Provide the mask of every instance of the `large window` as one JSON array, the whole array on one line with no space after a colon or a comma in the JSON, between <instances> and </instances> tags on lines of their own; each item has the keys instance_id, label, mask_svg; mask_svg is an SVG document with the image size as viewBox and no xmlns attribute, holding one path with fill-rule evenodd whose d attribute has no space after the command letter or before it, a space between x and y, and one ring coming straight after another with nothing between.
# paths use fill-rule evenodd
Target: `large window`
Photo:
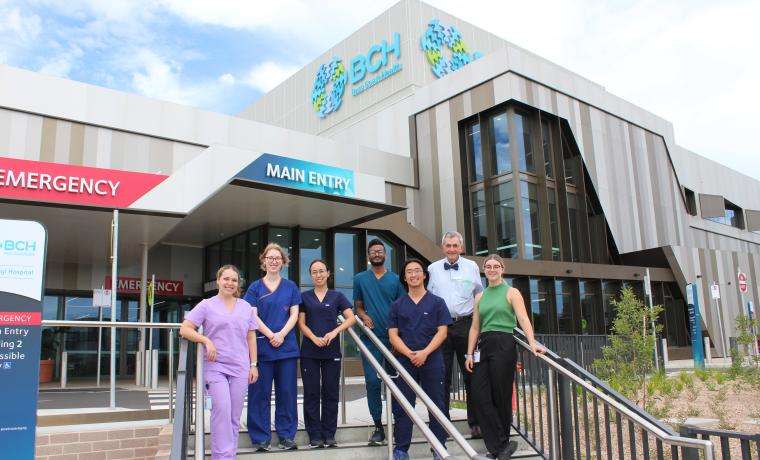
<instances>
[{"instance_id":1,"label":"large window","mask_svg":"<svg viewBox=\"0 0 760 460\"><path fill-rule=\"evenodd\" d=\"M529 284L530 288L530 294L529 299L532 316L533 326L536 332L542 334L551 334L556 333L556 322L554 316L554 284L552 278L530 278Z\"/></svg>"},{"instance_id":2,"label":"large window","mask_svg":"<svg viewBox=\"0 0 760 460\"><path fill-rule=\"evenodd\" d=\"M578 300L576 296L577 286L577 281L569 279L555 279L556 307L556 313L558 329L558 333L563 334L575 334L579 332L580 326L580 320L576 317L577 303Z\"/></svg>"},{"instance_id":3,"label":"large window","mask_svg":"<svg viewBox=\"0 0 760 460\"><path fill-rule=\"evenodd\" d=\"M580 332L583 334L605 334L605 322L602 304L601 287L601 282L598 280L579 280L579 293L581 308L581 317Z\"/></svg>"},{"instance_id":4,"label":"large window","mask_svg":"<svg viewBox=\"0 0 760 460\"><path fill-rule=\"evenodd\" d=\"M514 191L512 182L506 182L496 186L493 190L493 213L496 223L496 233L497 243L496 250L502 257L511 258L517 258L518 256L514 206Z\"/></svg>"},{"instance_id":5,"label":"large window","mask_svg":"<svg viewBox=\"0 0 760 460\"><path fill-rule=\"evenodd\" d=\"M535 173L535 165L533 145L531 136L530 119L521 113L515 113L513 118L516 136L516 141L517 155L519 164L519 168L521 172Z\"/></svg>"},{"instance_id":6,"label":"large window","mask_svg":"<svg viewBox=\"0 0 760 460\"><path fill-rule=\"evenodd\" d=\"M551 245L551 260L561 260L560 246L560 242L557 205L556 192L555 188L547 188L547 196L549 217Z\"/></svg>"},{"instance_id":7,"label":"large window","mask_svg":"<svg viewBox=\"0 0 760 460\"><path fill-rule=\"evenodd\" d=\"M476 255L484 255L488 254L488 234L486 210L485 192L483 190L479 190L471 194L472 200L471 208L472 212L472 220L474 240L474 251Z\"/></svg>"},{"instance_id":8,"label":"large window","mask_svg":"<svg viewBox=\"0 0 760 460\"><path fill-rule=\"evenodd\" d=\"M551 130L548 119L542 118L541 125L542 148L544 159L544 164L545 174L547 179L554 179L554 168L553 155L551 145Z\"/></svg>"},{"instance_id":9,"label":"large window","mask_svg":"<svg viewBox=\"0 0 760 460\"><path fill-rule=\"evenodd\" d=\"M539 208L537 197L537 185L530 183L521 180L520 186L521 188L521 203L523 234L523 238L525 250L525 259L542 259L542 253Z\"/></svg>"},{"instance_id":10,"label":"large window","mask_svg":"<svg viewBox=\"0 0 760 460\"><path fill-rule=\"evenodd\" d=\"M573 193L567 193L568 223L570 239L571 259L574 263L580 261L580 230L579 226L580 224L579 220L578 199L577 195Z\"/></svg>"},{"instance_id":11,"label":"large window","mask_svg":"<svg viewBox=\"0 0 760 460\"><path fill-rule=\"evenodd\" d=\"M475 121L467 125L465 133L466 141L467 156L470 166L470 180L474 182L481 181L483 180L483 165L481 141L480 125L476 119Z\"/></svg>"},{"instance_id":12,"label":"large window","mask_svg":"<svg viewBox=\"0 0 760 460\"><path fill-rule=\"evenodd\" d=\"M309 270L309 266L312 261L318 259L324 260L326 255L325 244L325 232L317 230L299 230L299 259L298 263L300 276L300 285L303 290L313 288L313 284Z\"/></svg>"},{"instance_id":13,"label":"large window","mask_svg":"<svg viewBox=\"0 0 760 460\"><path fill-rule=\"evenodd\" d=\"M507 121L507 114L505 112L490 117L490 139L491 161L495 169L495 174L502 174L512 171L509 131Z\"/></svg>"}]
</instances>

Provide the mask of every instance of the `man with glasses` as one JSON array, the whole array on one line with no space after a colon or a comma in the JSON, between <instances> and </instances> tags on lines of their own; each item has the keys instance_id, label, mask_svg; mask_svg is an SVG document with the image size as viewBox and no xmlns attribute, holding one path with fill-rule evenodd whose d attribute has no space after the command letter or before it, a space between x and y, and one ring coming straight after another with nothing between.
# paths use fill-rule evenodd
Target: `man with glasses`
<instances>
[{"instance_id":1,"label":"man with glasses","mask_svg":"<svg viewBox=\"0 0 760 460\"><path fill-rule=\"evenodd\" d=\"M444 299L449 312L453 320L442 348L445 371L445 413L449 418L453 357L456 356L459 368L462 372L465 388L467 411L467 419L473 438L481 437L481 431L472 406L470 373L463 371L467 349L468 336L472 321L474 297L483 290L479 267L475 262L460 256L463 251L463 238L459 232L447 232L442 237L441 246L445 257L431 264L428 268L429 276L428 291Z\"/></svg>"},{"instance_id":2,"label":"man with glasses","mask_svg":"<svg viewBox=\"0 0 760 460\"><path fill-rule=\"evenodd\" d=\"M357 316L378 338L389 350L388 325L390 304L406 294L397 274L385 268L386 251L383 242L378 239L372 239L368 245L367 251L370 268L355 275L353 285L354 308ZM380 445L385 439L385 434L381 419L382 410L381 389L381 381L373 367L362 354L362 361L364 372L368 406L375 425L374 431L369 440L369 445ZM381 352L366 336L362 335L363 342L378 361L382 363L384 359Z\"/></svg>"}]
</instances>

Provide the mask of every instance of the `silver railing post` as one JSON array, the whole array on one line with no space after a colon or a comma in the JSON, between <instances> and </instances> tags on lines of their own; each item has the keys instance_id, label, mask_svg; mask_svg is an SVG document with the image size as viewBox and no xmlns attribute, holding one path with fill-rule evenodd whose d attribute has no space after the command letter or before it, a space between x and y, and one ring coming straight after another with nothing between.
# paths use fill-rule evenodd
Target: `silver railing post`
<instances>
[{"instance_id":1,"label":"silver railing post","mask_svg":"<svg viewBox=\"0 0 760 460\"><path fill-rule=\"evenodd\" d=\"M550 458L559 458L559 437L557 409L556 376L554 369L550 368L548 370L548 387L550 435Z\"/></svg>"},{"instance_id":2,"label":"silver railing post","mask_svg":"<svg viewBox=\"0 0 760 460\"><path fill-rule=\"evenodd\" d=\"M112 245L111 250L111 316L110 321L112 326L110 330L110 383L109 400L111 409L115 409L116 405L116 315L117 285L118 247L119 225L119 211L114 208L111 232L111 241Z\"/></svg>"},{"instance_id":3,"label":"silver railing post","mask_svg":"<svg viewBox=\"0 0 760 460\"><path fill-rule=\"evenodd\" d=\"M388 385L385 385L386 408L387 424L387 446L388 456L389 460L393 460L394 430L393 424L392 403L392 395Z\"/></svg>"},{"instance_id":4,"label":"silver railing post","mask_svg":"<svg viewBox=\"0 0 760 460\"><path fill-rule=\"evenodd\" d=\"M195 458L205 458L205 425L204 402L204 376L203 372L204 358L204 352L205 348L202 344L198 343L196 347L196 376L195 399ZM203 328L199 327L197 332L202 333Z\"/></svg>"},{"instance_id":5,"label":"silver railing post","mask_svg":"<svg viewBox=\"0 0 760 460\"><path fill-rule=\"evenodd\" d=\"M167 330L168 340L168 370L167 370L169 382L169 418L170 422L173 422L174 410L174 345L173 341L174 335L174 331L171 329Z\"/></svg>"},{"instance_id":6,"label":"silver railing post","mask_svg":"<svg viewBox=\"0 0 760 460\"><path fill-rule=\"evenodd\" d=\"M60 387L64 390L67 386L67 375L68 363L67 365L68 352L65 351L61 353L61 364Z\"/></svg>"},{"instance_id":7,"label":"silver railing post","mask_svg":"<svg viewBox=\"0 0 760 460\"><path fill-rule=\"evenodd\" d=\"M341 360L341 387L340 391L341 405L341 424L345 425L347 417L346 400L346 396L345 353L345 342L344 335L340 333L340 346L342 359Z\"/></svg>"},{"instance_id":8,"label":"silver railing post","mask_svg":"<svg viewBox=\"0 0 760 460\"><path fill-rule=\"evenodd\" d=\"M151 352L152 357L151 360L152 367L151 368L151 389L158 389L159 363L159 349L152 349Z\"/></svg>"}]
</instances>

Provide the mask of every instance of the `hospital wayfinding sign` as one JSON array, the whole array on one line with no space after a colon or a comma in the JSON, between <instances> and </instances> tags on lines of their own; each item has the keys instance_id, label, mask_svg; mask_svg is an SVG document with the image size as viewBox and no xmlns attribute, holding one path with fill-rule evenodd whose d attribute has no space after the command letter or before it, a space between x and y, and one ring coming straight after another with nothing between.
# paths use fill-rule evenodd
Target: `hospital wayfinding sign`
<instances>
[{"instance_id":1,"label":"hospital wayfinding sign","mask_svg":"<svg viewBox=\"0 0 760 460\"><path fill-rule=\"evenodd\" d=\"M355 187L354 172L351 170L265 153L237 174L236 179L249 180L285 187L332 195L355 197Z\"/></svg>"},{"instance_id":2,"label":"hospital wayfinding sign","mask_svg":"<svg viewBox=\"0 0 760 460\"><path fill-rule=\"evenodd\" d=\"M30 459L35 457L35 439L41 336L42 304L44 281L44 269L47 238L46 230L40 223L31 221L0 219L0 392L4 400L0 424L0 443L3 459Z\"/></svg>"}]
</instances>

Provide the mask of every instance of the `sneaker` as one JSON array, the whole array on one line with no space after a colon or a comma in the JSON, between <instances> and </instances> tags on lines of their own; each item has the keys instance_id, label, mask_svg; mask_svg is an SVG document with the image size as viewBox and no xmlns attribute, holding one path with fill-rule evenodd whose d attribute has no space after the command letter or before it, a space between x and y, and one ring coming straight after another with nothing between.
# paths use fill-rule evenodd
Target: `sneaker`
<instances>
[{"instance_id":1,"label":"sneaker","mask_svg":"<svg viewBox=\"0 0 760 460\"><path fill-rule=\"evenodd\" d=\"M409 460L410 458L408 452L395 448L394 447L393 454L393 460Z\"/></svg>"},{"instance_id":2,"label":"sneaker","mask_svg":"<svg viewBox=\"0 0 760 460\"><path fill-rule=\"evenodd\" d=\"M280 440L278 444L278 447L283 450L297 450L297 446L296 443L291 439L285 438Z\"/></svg>"},{"instance_id":3,"label":"sneaker","mask_svg":"<svg viewBox=\"0 0 760 460\"><path fill-rule=\"evenodd\" d=\"M325 440L324 445L325 447L329 448L338 447L338 445L335 439L333 438L329 438Z\"/></svg>"},{"instance_id":4,"label":"sneaker","mask_svg":"<svg viewBox=\"0 0 760 460\"><path fill-rule=\"evenodd\" d=\"M322 448L325 446L322 440L310 440L309 443L309 447L312 448Z\"/></svg>"},{"instance_id":5,"label":"sneaker","mask_svg":"<svg viewBox=\"0 0 760 460\"><path fill-rule=\"evenodd\" d=\"M517 450L518 444L516 441L510 441L507 448L506 448L501 452L498 455L498 460L510 460L513 453Z\"/></svg>"},{"instance_id":6,"label":"sneaker","mask_svg":"<svg viewBox=\"0 0 760 460\"><path fill-rule=\"evenodd\" d=\"M380 425L376 425L375 429L371 436L370 436L368 444L371 445L378 445L382 444L385 440L385 435L384 428Z\"/></svg>"},{"instance_id":7,"label":"sneaker","mask_svg":"<svg viewBox=\"0 0 760 460\"><path fill-rule=\"evenodd\" d=\"M270 451L270 445L269 441L263 441L265 442L258 443L254 443L253 446L255 450L255 452L266 452Z\"/></svg>"},{"instance_id":8,"label":"sneaker","mask_svg":"<svg viewBox=\"0 0 760 460\"><path fill-rule=\"evenodd\" d=\"M474 425L470 427L471 433L471 438L474 439L478 439L482 438L482 432L480 426L476 425Z\"/></svg>"}]
</instances>

